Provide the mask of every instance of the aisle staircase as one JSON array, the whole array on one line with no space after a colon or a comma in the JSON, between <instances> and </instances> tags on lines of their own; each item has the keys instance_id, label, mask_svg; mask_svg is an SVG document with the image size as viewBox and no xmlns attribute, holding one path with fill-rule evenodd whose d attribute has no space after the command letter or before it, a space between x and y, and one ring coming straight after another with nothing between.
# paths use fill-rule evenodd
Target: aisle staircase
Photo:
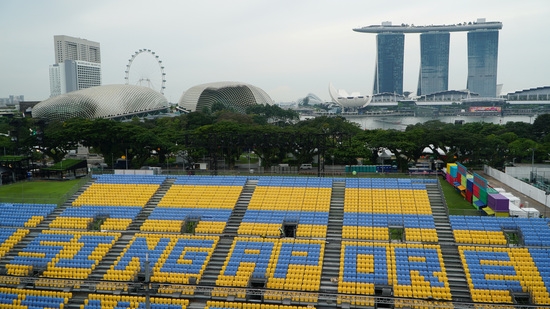
<instances>
[{"instance_id":1,"label":"aisle staircase","mask_svg":"<svg viewBox=\"0 0 550 309\"><path fill-rule=\"evenodd\" d=\"M128 227L126 231L130 231L133 233L139 231L141 226L147 219L157 205L166 194L175 181L175 178L166 178L157 190L138 214L136 217Z\"/></svg>"},{"instance_id":2,"label":"aisle staircase","mask_svg":"<svg viewBox=\"0 0 550 309\"><path fill-rule=\"evenodd\" d=\"M339 274L342 227L343 223L345 188L345 182L334 180L332 188L329 218L327 228L327 233L321 279L320 288L321 293L330 294L336 294L338 285L337 281ZM327 298L323 299L322 294L318 302L328 304L332 302L332 298Z\"/></svg>"},{"instance_id":3,"label":"aisle staircase","mask_svg":"<svg viewBox=\"0 0 550 309\"><path fill-rule=\"evenodd\" d=\"M251 199L257 184L259 180L247 180L247 181L243 188L235 206L227 223L224 232L224 236L237 236L238 230L242 219L245 213L249 203Z\"/></svg>"},{"instance_id":4,"label":"aisle staircase","mask_svg":"<svg viewBox=\"0 0 550 309\"><path fill-rule=\"evenodd\" d=\"M200 280L200 286L215 286L219 274L228 255L234 239L238 234L238 229L259 180L247 180L225 228L224 233L221 237ZM202 293L195 293L195 297L203 294L202 296L207 297L207 292Z\"/></svg>"},{"instance_id":5,"label":"aisle staircase","mask_svg":"<svg viewBox=\"0 0 550 309\"><path fill-rule=\"evenodd\" d=\"M453 301L467 302L471 302L471 298L464 270L457 246L455 242L448 215L446 202L443 197L443 193L438 183L434 184L426 184L429 199L431 207L440 247L449 282Z\"/></svg>"}]
</instances>

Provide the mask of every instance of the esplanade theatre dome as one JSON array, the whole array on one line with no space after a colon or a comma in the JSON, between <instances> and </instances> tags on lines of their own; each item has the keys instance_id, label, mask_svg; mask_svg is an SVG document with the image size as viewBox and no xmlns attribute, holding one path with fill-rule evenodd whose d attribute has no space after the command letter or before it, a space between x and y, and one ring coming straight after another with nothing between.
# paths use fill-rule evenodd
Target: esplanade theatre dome
<instances>
[{"instance_id":1,"label":"esplanade theatre dome","mask_svg":"<svg viewBox=\"0 0 550 309\"><path fill-rule=\"evenodd\" d=\"M126 117L139 116L161 111L167 110L169 105L167 99L161 94L152 89L141 86L117 84L93 87L64 94L50 98L39 103L32 109L32 116L35 118L46 118L52 120L64 120L76 117L87 118L114 118L122 119Z\"/></svg>"},{"instance_id":2,"label":"esplanade theatre dome","mask_svg":"<svg viewBox=\"0 0 550 309\"><path fill-rule=\"evenodd\" d=\"M184 92L178 103L179 106L189 111L201 111L206 107L211 108L214 103L221 103L226 107L234 110L238 112L244 113L247 107L257 104L270 105L274 102L265 91L255 86L249 84L237 82L214 82L198 85L193 87Z\"/></svg>"}]
</instances>

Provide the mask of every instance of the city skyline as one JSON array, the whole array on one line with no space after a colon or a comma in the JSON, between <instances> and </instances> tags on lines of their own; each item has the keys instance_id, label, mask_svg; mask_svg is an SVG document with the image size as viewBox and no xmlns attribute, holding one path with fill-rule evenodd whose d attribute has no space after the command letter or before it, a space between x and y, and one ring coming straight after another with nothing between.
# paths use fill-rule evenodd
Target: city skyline
<instances>
[{"instance_id":1,"label":"city skyline","mask_svg":"<svg viewBox=\"0 0 550 309\"><path fill-rule=\"evenodd\" d=\"M155 50L162 59L166 74L166 98L171 102L177 102L184 91L198 84L221 81L238 81L252 84L263 89L277 102L294 101L312 92L327 101L331 100L326 86L331 82L348 91L371 95L373 88L376 57L376 36L366 36L353 32L353 28L389 21L414 25L451 24L474 21L478 18L501 21L505 27L499 32L499 47L497 84L503 84L502 93L550 85L548 75L550 43L540 38L550 22L547 18L550 8L544 1L526 1L519 10L516 1L465 1L458 4L444 1L420 1L413 3L402 1L380 4L351 1L332 2L326 1L258 1L235 1L230 4L222 1L210 1L203 3L182 3L175 1L161 1L157 4L141 1L98 1L94 7L83 10L78 9L79 5L70 1L54 1L50 3L6 0L0 3L0 9L7 15L0 23L3 28L0 38L5 45L0 62L4 72L0 77L0 96L24 94L27 100L43 100L49 97L48 67L54 58L51 37L60 34L101 42L102 84L124 84L124 71L130 57L135 51L144 48ZM451 40L450 47L448 88L458 90L467 88L467 33L455 33ZM420 34L408 34L405 43L403 91L417 92L420 66ZM25 22L20 22L21 15L25 17Z\"/></svg>"}]
</instances>

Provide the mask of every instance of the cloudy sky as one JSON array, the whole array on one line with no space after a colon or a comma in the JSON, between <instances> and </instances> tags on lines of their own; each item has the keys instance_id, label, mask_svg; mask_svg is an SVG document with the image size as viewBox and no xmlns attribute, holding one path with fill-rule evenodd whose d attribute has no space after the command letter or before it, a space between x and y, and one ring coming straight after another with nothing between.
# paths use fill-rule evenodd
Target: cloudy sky
<instances>
[{"instance_id":1,"label":"cloudy sky","mask_svg":"<svg viewBox=\"0 0 550 309\"><path fill-rule=\"evenodd\" d=\"M331 81L337 89L372 94L375 63L375 35L353 32L353 28L389 21L416 25L453 24L484 18L488 21L501 21L504 27L500 32L498 83L503 83L503 93L534 87L550 85L550 2L546 0L414 0L390 0L382 1L360 0L204 0L200 1L180 0L169 1L113 0L78 1L74 0L0 0L0 39L0 97L23 94L26 100L43 100L49 97L48 67L54 63L53 35L67 35L99 42L101 46L103 84L123 84L128 60L138 49L152 49L164 63L166 78L166 98L176 103L183 92L194 85L219 81L238 81L252 84L263 89L277 102L289 102L313 93L329 101L328 86ZM451 33L449 89L464 89L466 85L467 65L466 33ZM419 67L419 35L407 34L405 41L404 91L416 91ZM130 69L131 79L148 78L157 82L159 70L149 55L139 54Z\"/></svg>"}]
</instances>

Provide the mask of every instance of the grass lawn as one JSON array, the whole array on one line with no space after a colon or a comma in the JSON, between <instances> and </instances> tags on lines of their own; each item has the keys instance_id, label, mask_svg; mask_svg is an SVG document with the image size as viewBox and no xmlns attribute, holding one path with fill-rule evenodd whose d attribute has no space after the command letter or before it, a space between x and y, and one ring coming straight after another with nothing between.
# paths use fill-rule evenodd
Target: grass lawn
<instances>
[{"instance_id":1,"label":"grass lawn","mask_svg":"<svg viewBox=\"0 0 550 309\"><path fill-rule=\"evenodd\" d=\"M462 215L466 215L469 213L473 214L473 211L477 213L477 209L470 203L460 194L456 190L453 186L444 180L439 177L439 181L441 185L444 197L446 201L447 206L449 210L449 214Z\"/></svg>"},{"instance_id":2,"label":"grass lawn","mask_svg":"<svg viewBox=\"0 0 550 309\"><path fill-rule=\"evenodd\" d=\"M248 154L241 154L239 158L240 159L236 161L236 164L242 165L243 164L248 164L249 160L248 159ZM258 163L259 160L257 155L253 154L251 154L250 157L250 162L251 164L255 164Z\"/></svg>"},{"instance_id":3,"label":"grass lawn","mask_svg":"<svg viewBox=\"0 0 550 309\"><path fill-rule=\"evenodd\" d=\"M0 186L0 202L17 203L43 203L58 204L63 202L67 198L67 194L72 194L80 187L85 180L81 179L76 180L55 181L51 180L47 181L42 180L30 181L23 181L11 184Z\"/></svg>"}]
</instances>

